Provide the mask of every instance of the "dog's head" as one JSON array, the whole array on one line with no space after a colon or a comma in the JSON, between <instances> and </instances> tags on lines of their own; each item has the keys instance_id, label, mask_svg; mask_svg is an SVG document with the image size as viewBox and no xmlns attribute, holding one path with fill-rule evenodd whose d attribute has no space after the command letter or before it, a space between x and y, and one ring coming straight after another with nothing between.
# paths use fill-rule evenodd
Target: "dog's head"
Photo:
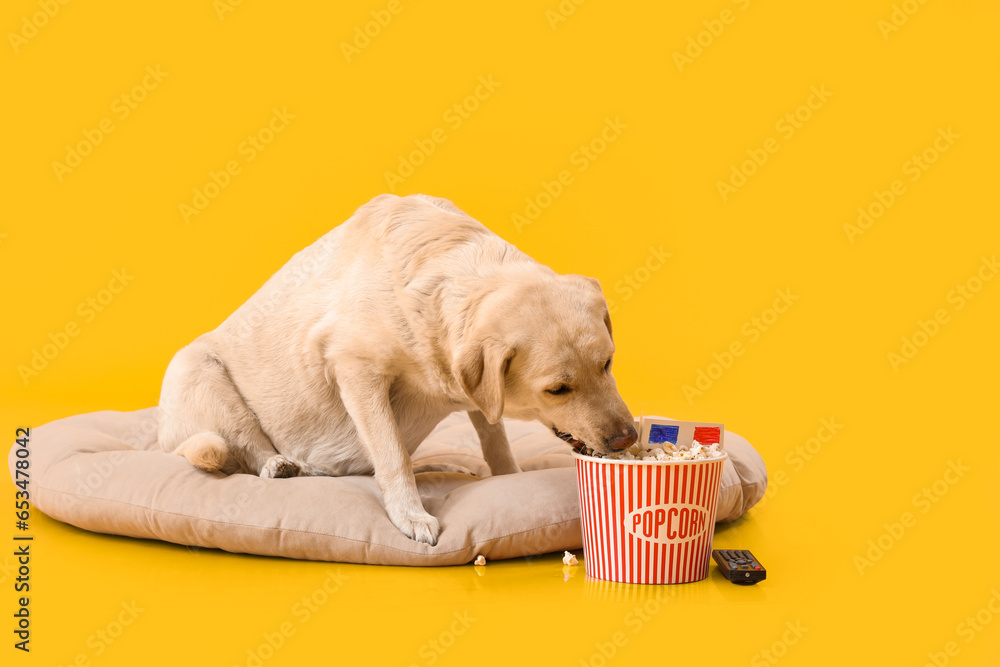
<instances>
[{"instance_id":1,"label":"dog's head","mask_svg":"<svg viewBox=\"0 0 1000 667\"><path fill-rule=\"evenodd\" d=\"M602 453L625 448L638 440L632 415L618 392L611 372L614 349L609 311L598 281L584 276L529 273L513 277L477 301L470 310L465 335L452 369L464 392L492 424L504 416L524 420L538 420L575 448L587 447Z\"/></svg>"}]
</instances>

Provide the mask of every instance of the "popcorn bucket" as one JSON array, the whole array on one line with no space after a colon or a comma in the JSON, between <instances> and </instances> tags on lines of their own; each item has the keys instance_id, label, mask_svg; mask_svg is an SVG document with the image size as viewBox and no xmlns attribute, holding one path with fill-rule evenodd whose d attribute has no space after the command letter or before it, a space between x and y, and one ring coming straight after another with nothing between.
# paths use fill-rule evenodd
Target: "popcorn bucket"
<instances>
[{"instance_id":1,"label":"popcorn bucket","mask_svg":"<svg viewBox=\"0 0 1000 667\"><path fill-rule=\"evenodd\" d=\"M704 579L708 573L722 471L728 455L710 459L667 461L616 460L591 457L574 452L577 470L582 523L586 574L591 578L624 583L660 584L688 583Z\"/></svg>"}]
</instances>

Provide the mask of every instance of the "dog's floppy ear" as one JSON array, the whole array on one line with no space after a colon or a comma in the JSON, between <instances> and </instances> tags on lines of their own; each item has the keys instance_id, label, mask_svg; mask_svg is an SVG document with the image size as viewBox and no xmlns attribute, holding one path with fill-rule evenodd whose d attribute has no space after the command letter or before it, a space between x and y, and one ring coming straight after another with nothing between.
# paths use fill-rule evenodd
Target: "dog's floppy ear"
<instances>
[{"instance_id":1,"label":"dog's floppy ear","mask_svg":"<svg viewBox=\"0 0 1000 667\"><path fill-rule=\"evenodd\" d=\"M589 288L596 290L597 293L603 295L603 291L602 286L599 280L595 278L578 274L566 274L567 276L584 284Z\"/></svg>"},{"instance_id":2,"label":"dog's floppy ear","mask_svg":"<svg viewBox=\"0 0 1000 667\"><path fill-rule=\"evenodd\" d=\"M572 278L581 282L594 291L601 297L602 302L606 304L601 284L599 280L592 277L575 274L567 274ZM610 314L605 306L604 315L604 322L609 334L613 338Z\"/></svg>"},{"instance_id":3,"label":"dog's floppy ear","mask_svg":"<svg viewBox=\"0 0 1000 667\"><path fill-rule=\"evenodd\" d=\"M590 285L590 286L603 295L603 291L602 286L599 280L593 277L583 276L584 280L586 280Z\"/></svg>"},{"instance_id":4,"label":"dog's floppy ear","mask_svg":"<svg viewBox=\"0 0 1000 667\"><path fill-rule=\"evenodd\" d=\"M603 292L601 284L599 280L592 277L573 274L575 278L580 279L592 289L593 289L601 296L603 302ZM612 328L610 314L607 308L605 306L604 313L604 323L613 341Z\"/></svg>"},{"instance_id":5,"label":"dog's floppy ear","mask_svg":"<svg viewBox=\"0 0 1000 667\"><path fill-rule=\"evenodd\" d=\"M464 344L453 369L464 391L491 424L496 424L502 417L504 405L504 388L506 372L514 355L514 348L492 339L487 338L479 340L469 340Z\"/></svg>"}]
</instances>

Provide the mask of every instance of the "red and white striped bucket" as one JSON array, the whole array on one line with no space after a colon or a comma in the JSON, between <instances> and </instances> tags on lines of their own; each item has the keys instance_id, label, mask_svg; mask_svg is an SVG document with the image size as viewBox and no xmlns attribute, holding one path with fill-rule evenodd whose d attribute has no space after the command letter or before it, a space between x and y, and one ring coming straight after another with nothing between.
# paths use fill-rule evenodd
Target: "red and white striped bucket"
<instances>
[{"instance_id":1,"label":"red and white striped bucket","mask_svg":"<svg viewBox=\"0 0 1000 667\"><path fill-rule=\"evenodd\" d=\"M722 471L728 455L712 459L673 461L625 461L595 458L573 452L577 467L584 545L585 568L588 576L597 579L627 583L660 584L688 583L704 579L708 573Z\"/></svg>"}]
</instances>

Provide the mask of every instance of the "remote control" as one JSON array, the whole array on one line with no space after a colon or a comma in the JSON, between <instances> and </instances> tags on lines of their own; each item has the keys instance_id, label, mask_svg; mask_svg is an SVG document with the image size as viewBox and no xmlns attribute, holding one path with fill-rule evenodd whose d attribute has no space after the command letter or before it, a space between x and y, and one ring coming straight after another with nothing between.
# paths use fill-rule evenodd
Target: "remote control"
<instances>
[{"instance_id":1,"label":"remote control","mask_svg":"<svg viewBox=\"0 0 1000 667\"><path fill-rule=\"evenodd\" d=\"M766 570L748 550L716 549L712 553L714 559L723 575L730 581L737 584L750 585L766 579Z\"/></svg>"}]
</instances>

